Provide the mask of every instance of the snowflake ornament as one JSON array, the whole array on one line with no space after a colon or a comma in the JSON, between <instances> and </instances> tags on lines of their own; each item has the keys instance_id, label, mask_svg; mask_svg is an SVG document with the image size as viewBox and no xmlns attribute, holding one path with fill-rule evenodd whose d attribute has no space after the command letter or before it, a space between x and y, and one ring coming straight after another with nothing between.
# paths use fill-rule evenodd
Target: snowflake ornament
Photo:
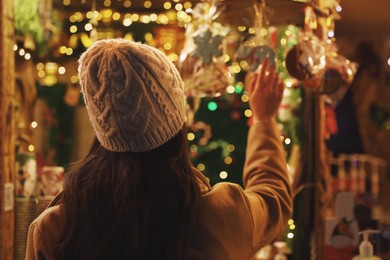
<instances>
[{"instance_id":1,"label":"snowflake ornament","mask_svg":"<svg viewBox=\"0 0 390 260\"><path fill-rule=\"evenodd\" d=\"M194 37L194 41L196 45L196 47L194 55L203 59L204 64L210 64L212 61L213 57L218 57L222 56L223 53L221 45L222 44L223 36L219 35L213 35L211 31L210 30L206 30L206 31Z\"/></svg>"}]
</instances>

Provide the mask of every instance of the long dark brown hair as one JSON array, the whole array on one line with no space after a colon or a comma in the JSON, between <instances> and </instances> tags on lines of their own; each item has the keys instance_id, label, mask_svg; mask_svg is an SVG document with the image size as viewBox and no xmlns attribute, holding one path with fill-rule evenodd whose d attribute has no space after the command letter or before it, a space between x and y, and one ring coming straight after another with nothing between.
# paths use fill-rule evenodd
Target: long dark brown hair
<instances>
[{"instance_id":1,"label":"long dark brown hair","mask_svg":"<svg viewBox=\"0 0 390 260\"><path fill-rule=\"evenodd\" d=\"M122 152L111 152L103 148L96 139L87 157L75 164L65 176L63 193L60 205L65 223L61 239L56 251L56 259L182 259L188 238L196 216L200 192L188 158L186 132L184 127L175 137L157 149L142 153Z\"/></svg>"}]
</instances>

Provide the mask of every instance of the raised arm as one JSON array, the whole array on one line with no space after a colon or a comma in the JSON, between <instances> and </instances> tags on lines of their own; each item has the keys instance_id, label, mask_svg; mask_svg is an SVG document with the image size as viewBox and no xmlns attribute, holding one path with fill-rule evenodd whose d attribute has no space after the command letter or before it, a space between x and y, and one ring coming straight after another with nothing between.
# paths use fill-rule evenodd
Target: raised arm
<instances>
[{"instance_id":1,"label":"raised arm","mask_svg":"<svg viewBox=\"0 0 390 260\"><path fill-rule=\"evenodd\" d=\"M282 98L284 87L283 83L279 78L274 68L269 68L267 59L261 67L254 79L250 87L250 96L249 101L253 114L254 122L249 131L243 179L249 207L251 214L254 227L253 236L253 245L260 246L271 241L281 234L285 228L287 221L291 214L292 208L292 203L291 190L287 174L287 164L285 158L285 154L275 122L275 117Z\"/></svg>"}]
</instances>

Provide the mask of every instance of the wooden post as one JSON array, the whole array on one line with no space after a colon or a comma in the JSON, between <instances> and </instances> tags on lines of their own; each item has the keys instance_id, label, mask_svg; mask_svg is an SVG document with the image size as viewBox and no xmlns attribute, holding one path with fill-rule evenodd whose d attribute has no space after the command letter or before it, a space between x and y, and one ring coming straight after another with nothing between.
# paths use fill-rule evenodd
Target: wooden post
<instances>
[{"instance_id":1,"label":"wooden post","mask_svg":"<svg viewBox=\"0 0 390 260\"><path fill-rule=\"evenodd\" d=\"M305 88L304 97L303 117L302 164L302 173L297 186L302 188L295 198L294 214L294 218L296 225L296 230L293 244L294 250L294 260L311 259L323 259L324 231L324 222L328 193L327 195L326 184L330 175L329 166L326 160L327 151L324 138L325 118L324 97L316 91L311 89L319 88L320 80L317 81L307 82L315 85ZM317 18L318 27L315 33L321 40L325 37L324 33L325 23L324 18ZM315 0L316 5L321 8L324 6L324 0Z\"/></svg>"},{"instance_id":2,"label":"wooden post","mask_svg":"<svg viewBox=\"0 0 390 260\"><path fill-rule=\"evenodd\" d=\"M0 0L0 91L0 207L0 259L9 260L13 260L14 242L14 203L8 208L5 207L7 202L13 201L14 193L12 189L14 183L15 169L15 138L14 109L14 105L15 67L14 54L13 47L15 42L14 31L14 18L13 5L14 1L10 0ZM6 192L8 192L8 198L6 198Z\"/></svg>"}]
</instances>

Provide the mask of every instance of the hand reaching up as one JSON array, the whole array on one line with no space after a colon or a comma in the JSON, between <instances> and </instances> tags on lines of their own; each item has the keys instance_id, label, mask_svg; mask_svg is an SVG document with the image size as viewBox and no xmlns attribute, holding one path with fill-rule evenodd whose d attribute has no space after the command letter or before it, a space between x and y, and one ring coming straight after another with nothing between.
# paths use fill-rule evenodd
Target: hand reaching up
<instances>
[{"instance_id":1,"label":"hand reaching up","mask_svg":"<svg viewBox=\"0 0 390 260\"><path fill-rule=\"evenodd\" d=\"M260 67L259 71L256 74L250 87L249 103L253 113L254 121L274 120L281 102L284 89L284 83L279 77L274 67L269 67L268 59L266 59Z\"/></svg>"}]
</instances>

